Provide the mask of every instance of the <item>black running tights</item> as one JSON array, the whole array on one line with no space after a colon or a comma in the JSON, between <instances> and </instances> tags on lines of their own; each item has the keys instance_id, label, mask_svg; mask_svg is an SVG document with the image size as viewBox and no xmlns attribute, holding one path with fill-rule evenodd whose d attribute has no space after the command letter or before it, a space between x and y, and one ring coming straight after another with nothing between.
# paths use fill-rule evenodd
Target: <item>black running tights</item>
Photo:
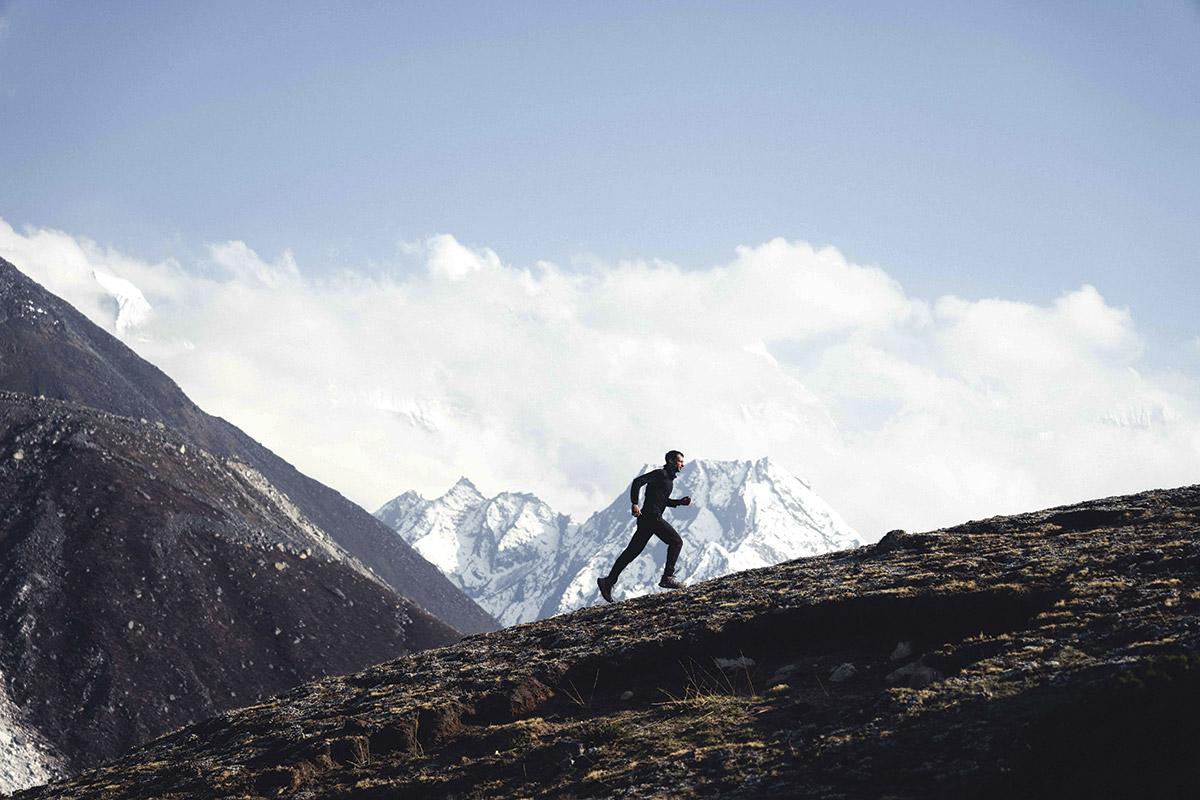
<instances>
[{"instance_id":1,"label":"black running tights","mask_svg":"<svg viewBox=\"0 0 1200 800\"><path fill-rule=\"evenodd\" d=\"M620 573L641 553L652 536L656 536L667 544L667 557L663 576L673 576L677 560L682 547L682 539L679 533L661 517L642 515L637 518L637 527L629 544L618 557L608 577L615 582Z\"/></svg>"}]
</instances>

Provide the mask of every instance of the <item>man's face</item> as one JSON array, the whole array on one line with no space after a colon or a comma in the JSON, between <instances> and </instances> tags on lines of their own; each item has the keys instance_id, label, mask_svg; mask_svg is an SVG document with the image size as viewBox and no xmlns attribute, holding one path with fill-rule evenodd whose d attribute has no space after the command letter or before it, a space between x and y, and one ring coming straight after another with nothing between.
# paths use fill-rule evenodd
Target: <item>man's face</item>
<instances>
[{"instance_id":1,"label":"man's face","mask_svg":"<svg viewBox=\"0 0 1200 800\"><path fill-rule=\"evenodd\" d=\"M683 456L677 453L669 463L674 471L674 472L678 473L682 471L685 462Z\"/></svg>"}]
</instances>

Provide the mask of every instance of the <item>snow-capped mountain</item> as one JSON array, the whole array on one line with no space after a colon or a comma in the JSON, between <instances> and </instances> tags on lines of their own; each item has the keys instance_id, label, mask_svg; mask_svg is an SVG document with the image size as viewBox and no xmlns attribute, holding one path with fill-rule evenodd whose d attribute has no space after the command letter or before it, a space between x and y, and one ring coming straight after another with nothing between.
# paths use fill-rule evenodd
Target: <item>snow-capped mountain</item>
<instances>
[{"instance_id":1,"label":"snow-capped mountain","mask_svg":"<svg viewBox=\"0 0 1200 800\"><path fill-rule=\"evenodd\" d=\"M151 317L154 311L139 288L127 280L94 269L93 277L117 305L117 313L114 325L118 332L123 333L135 328Z\"/></svg>"},{"instance_id":2,"label":"snow-capped mountain","mask_svg":"<svg viewBox=\"0 0 1200 800\"><path fill-rule=\"evenodd\" d=\"M487 598L484 607L505 626L533 620L556 612L544 608L547 601L545 582L547 575L555 573L554 565L564 542L576 528L567 516L556 513L533 495L505 493L486 499L467 478L463 478L442 497L428 502L412 491L399 496L375 512L377 517L396 530L419 553L437 566L471 598Z\"/></svg>"},{"instance_id":3,"label":"snow-capped mountain","mask_svg":"<svg viewBox=\"0 0 1200 800\"><path fill-rule=\"evenodd\" d=\"M596 578L607 573L618 554L627 545L634 529L627 486L608 507L578 526L530 494L506 494L487 499L465 478L443 496L430 502L409 491L384 506L375 514L504 625L530 621L599 602ZM807 484L764 458L757 461L693 461L676 479L673 497L692 496L694 505L668 509L667 516L685 540L676 575L690 583L797 558L858 546L864 542ZM653 538L642 555L624 571L614 592L618 599L655 591L665 558L665 545Z\"/></svg>"}]
</instances>

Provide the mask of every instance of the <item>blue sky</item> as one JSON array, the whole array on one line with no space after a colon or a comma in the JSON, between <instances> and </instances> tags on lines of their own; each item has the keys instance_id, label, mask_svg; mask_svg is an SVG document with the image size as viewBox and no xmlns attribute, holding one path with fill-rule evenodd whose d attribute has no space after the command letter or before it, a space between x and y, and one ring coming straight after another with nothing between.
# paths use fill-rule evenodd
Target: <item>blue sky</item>
<instances>
[{"instance_id":1,"label":"blue sky","mask_svg":"<svg viewBox=\"0 0 1200 800\"><path fill-rule=\"evenodd\" d=\"M34 259L54 232L81 246L79 262L135 279L167 326L171 308L189 304L164 285L152 296L167 263L185 277L266 275L318 293L347 273L402 285L438 273L446 252L518 273L549 261L564 281L622 274L622 263L667 264L684 289L729 271L746 248L765 257L773 240L835 248L854 268L878 269L908 302L925 303L939 324L975 318L943 297L979 304L993 300L1068 315L1085 306L1104 319L1124 313L1137 341L1114 369L1156 373L1175 413L1194 402L1200 343L1193 307L1200 292L1200 4L1193 2L467 3L0 2L0 217L15 238L8 252ZM786 377L814 390L843 432L879 436L904 400L831 388L828 363L833 326L814 339L780 330L760 337ZM178 352L157 358L190 392L250 421L270 412L240 407L202 380L214 364L186 366ZM470 477L508 489L538 469L488 463ZM926 354L909 359L964 382L992 386ZM427 463L426 472L397 474L397 491L446 478ZM599 474L612 475L619 457L580 446ZM449 404L465 390L447 384L422 395ZM703 315L728 299L714 295L683 310ZM542 469L560 469L571 457L556 447ZM780 257L788 264L810 264L801 246ZM204 348L200 322L179 336ZM18 264L46 279L52 266ZM594 486L587 502L612 493ZM454 267L456 279L479 270Z\"/></svg>"},{"instance_id":2,"label":"blue sky","mask_svg":"<svg viewBox=\"0 0 1200 800\"><path fill-rule=\"evenodd\" d=\"M154 258L234 237L271 256L290 248L306 269L392 259L396 243L446 231L520 264L593 252L609 258L661 258L704 268L729 258L735 247L781 236L835 245L860 262L881 264L915 293L1048 299L1085 282L1165 324L1190 324L1179 295L1197 296L1200 246L1200 8L1193 2L1093 3L115 3L12 2L1 5L0 98L6 141L0 156L0 212L9 223L57 227Z\"/></svg>"}]
</instances>

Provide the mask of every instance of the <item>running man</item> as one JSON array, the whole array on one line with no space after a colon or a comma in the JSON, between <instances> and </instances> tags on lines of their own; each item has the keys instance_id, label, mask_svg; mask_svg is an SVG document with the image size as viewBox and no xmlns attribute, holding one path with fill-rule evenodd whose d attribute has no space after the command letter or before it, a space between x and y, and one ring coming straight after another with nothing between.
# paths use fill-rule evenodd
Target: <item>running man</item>
<instances>
[{"instance_id":1,"label":"running man","mask_svg":"<svg viewBox=\"0 0 1200 800\"><path fill-rule=\"evenodd\" d=\"M643 550L653 534L667 544L667 557L663 576L658 585L663 588L678 589L685 585L674 577L675 566L682 546L682 536L663 518L664 508L692 504L691 496L675 499L670 498L675 476L681 471L685 463L683 454L675 449L666 453L664 466L634 479L630 492L632 514L636 519L636 529L630 543L618 557L608 576L597 579L600 593L607 602L614 602L611 593L619 575ZM645 501L639 509L638 501L642 485L646 486Z\"/></svg>"}]
</instances>

